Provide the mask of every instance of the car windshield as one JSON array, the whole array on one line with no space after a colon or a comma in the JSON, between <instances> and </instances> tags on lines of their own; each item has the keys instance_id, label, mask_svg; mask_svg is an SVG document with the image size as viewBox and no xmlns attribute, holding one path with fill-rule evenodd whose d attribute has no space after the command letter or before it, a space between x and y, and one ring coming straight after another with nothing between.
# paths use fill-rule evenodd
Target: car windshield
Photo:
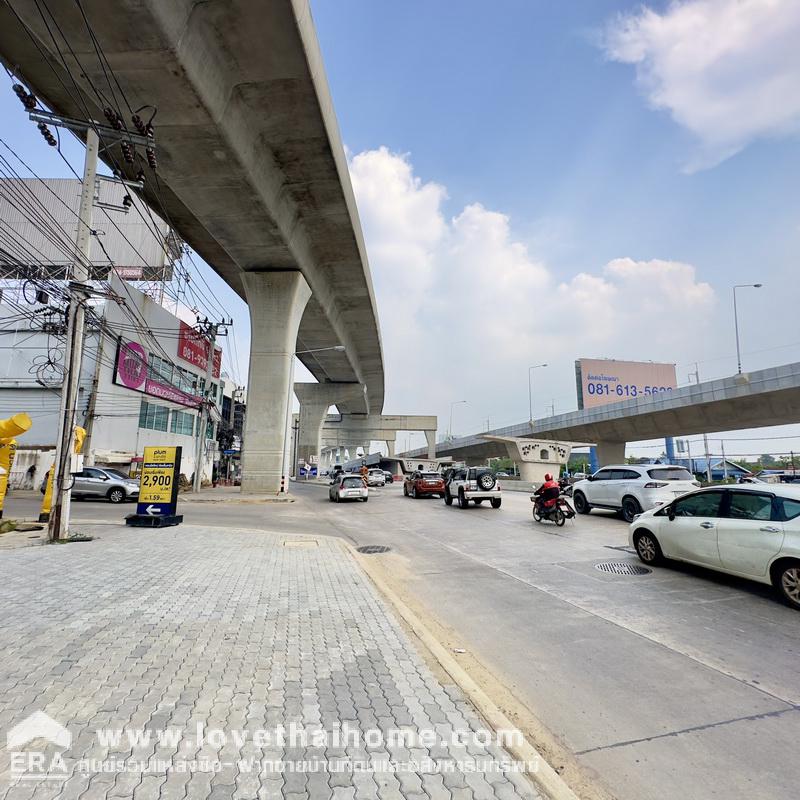
<instances>
[{"instance_id":1,"label":"car windshield","mask_svg":"<svg viewBox=\"0 0 800 800\"><path fill-rule=\"evenodd\" d=\"M342 486L346 488L359 488L363 487L363 482L361 478L351 477L347 477L342 482Z\"/></svg>"},{"instance_id":2,"label":"car windshield","mask_svg":"<svg viewBox=\"0 0 800 800\"><path fill-rule=\"evenodd\" d=\"M671 481L693 481L694 477L687 469L681 468L663 468L647 470L649 477L656 480Z\"/></svg>"},{"instance_id":3,"label":"car windshield","mask_svg":"<svg viewBox=\"0 0 800 800\"><path fill-rule=\"evenodd\" d=\"M119 478L127 480L132 480L129 476L119 471L114 469L107 468L103 470L107 474L113 477Z\"/></svg>"}]
</instances>

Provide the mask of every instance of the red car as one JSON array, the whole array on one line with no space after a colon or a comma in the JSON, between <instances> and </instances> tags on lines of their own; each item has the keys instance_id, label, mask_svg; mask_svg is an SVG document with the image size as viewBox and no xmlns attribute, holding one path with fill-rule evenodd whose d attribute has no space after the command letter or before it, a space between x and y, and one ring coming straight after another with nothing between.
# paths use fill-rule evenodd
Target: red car
<instances>
[{"instance_id":1,"label":"red car","mask_svg":"<svg viewBox=\"0 0 800 800\"><path fill-rule=\"evenodd\" d=\"M405 477L404 482L404 495L414 498L429 496L433 496L444 497L445 485L441 475L436 472L424 472L416 471Z\"/></svg>"}]
</instances>

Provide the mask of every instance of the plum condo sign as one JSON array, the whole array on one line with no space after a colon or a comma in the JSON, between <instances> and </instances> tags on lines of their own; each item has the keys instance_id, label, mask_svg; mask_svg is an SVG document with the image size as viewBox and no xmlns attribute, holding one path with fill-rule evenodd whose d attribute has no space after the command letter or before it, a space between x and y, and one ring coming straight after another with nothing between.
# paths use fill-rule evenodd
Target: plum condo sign
<instances>
[{"instance_id":1,"label":"plum condo sign","mask_svg":"<svg viewBox=\"0 0 800 800\"><path fill-rule=\"evenodd\" d=\"M182 515L176 515L178 487L182 447L153 446L145 447L140 478L140 489L137 506L137 513L126 517L126 524L139 527L162 527L180 524L183 519Z\"/></svg>"},{"instance_id":2,"label":"plum condo sign","mask_svg":"<svg viewBox=\"0 0 800 800\"><path fill-rule=\"evenodd\" d=\"M580 359L575 362L578 399L578 406L581 410L641 397L647 397L673 391L677 386L675 365L664 363L620 361L609 359Z\"/></svg>"}]
</instances>

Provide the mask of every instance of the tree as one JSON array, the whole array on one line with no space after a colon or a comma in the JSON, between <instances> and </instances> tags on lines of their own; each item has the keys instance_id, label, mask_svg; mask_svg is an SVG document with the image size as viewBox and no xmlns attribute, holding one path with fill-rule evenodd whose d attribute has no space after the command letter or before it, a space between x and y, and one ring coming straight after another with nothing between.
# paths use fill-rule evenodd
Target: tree
<instances>
[{"instance_id":1,"label":"tree","mask_svg":"<svg viewBox=\"0 0 800 800\"><path fill-rule=\"evenodd\" d=\"M760 458L760 463L765 467L771 467L776 463L775 458L771 455L767 454L763 454Z\"/></svg>"}]
</instances>

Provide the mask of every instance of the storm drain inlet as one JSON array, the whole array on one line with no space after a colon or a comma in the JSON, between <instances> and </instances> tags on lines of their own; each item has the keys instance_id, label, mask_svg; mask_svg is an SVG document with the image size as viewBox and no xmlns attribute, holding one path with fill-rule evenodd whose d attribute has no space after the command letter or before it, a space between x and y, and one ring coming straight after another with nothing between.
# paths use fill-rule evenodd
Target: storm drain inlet
<instances>
[{"instance_id":1,"label":"storm drain inlet","mask_svg":"<svg viewBox=\"0 0 800 800\"><path fill-rule=\"evenodd\" d=\"M367 546L362 546L357 548L357 552L364 554L380 554L384 553L389 552L391 548L387 546L377 545L369 545Z\"/></svg>"},{"instance_id":2,"label":"storm drain inlet","mask_svg":"<svg viewBox=\"0 0 800 800\"><path fill-rule=\"evenodd\" d=\"M627 575L632 576L649 574L653 571L646 567L636 564L624 561L600 562L594 565L595 569L602 572L619 575Z\"/></svg>"}]
</instances>

